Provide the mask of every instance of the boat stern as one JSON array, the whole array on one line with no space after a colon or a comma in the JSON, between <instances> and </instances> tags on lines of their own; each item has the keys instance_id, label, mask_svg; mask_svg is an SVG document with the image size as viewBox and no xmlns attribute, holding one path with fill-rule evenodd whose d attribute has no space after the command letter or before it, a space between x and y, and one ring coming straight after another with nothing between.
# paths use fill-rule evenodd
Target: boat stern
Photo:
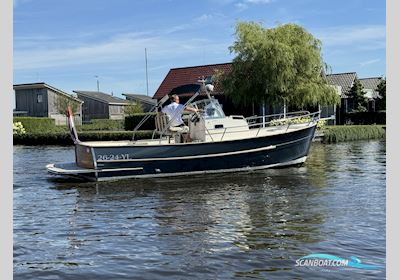
<instances>
[{"instance_id":1,"label":"boat stern","mask_svg":"<svg viewBox=\"0 0 400 280\"><path fill-rule=\"evenodd\" d=\"M78 142L75 146L75 162L61 163L53 163L46 165L46 169L50 174L57 175L73 177L81 177L92 180L96 180L97 176L96 164L94 154L93 148L84 145Z\"/></svg>"},{"instance_id":2,"label":"boat stern","mask_svg":"<svg viewBox=\"0 0 400 280\"><path fill-rule=\"evenodd\" d=\"M83 168L94 169L96 166L95 156L94 153L93 148L80 143L75 145L75 157L76 165Z\"/></svg>"}]
</instances>

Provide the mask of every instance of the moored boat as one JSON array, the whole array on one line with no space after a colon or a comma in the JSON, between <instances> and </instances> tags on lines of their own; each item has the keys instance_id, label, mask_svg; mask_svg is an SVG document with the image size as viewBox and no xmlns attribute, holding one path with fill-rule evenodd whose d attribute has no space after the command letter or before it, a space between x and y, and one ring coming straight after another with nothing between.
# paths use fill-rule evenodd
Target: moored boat
<instances>
[{"instance_id":1,"label":"moored boat","mask_svg":"<svg viewBox=\"0 0 400 280\"><path fill-rule=\"evenodd\" d=\"M196 174L244 171L286 166L305 163L321 112L310 113L305 111L289 113L284 115L272 115L246 118L240 115L226 116L219 102L211 96L212 85L205 85L203 80L199 90L184 106L195 108L197 112L190 115L186 129L181 127L172 127L169 117L158 111L169 96L164 97L154 108L157 113L155 120L156 128L151 139L124 141L105 141L85 142L79 141L71 113L69 117L70 132L75 144L75 162L46 165L48 172L59 175L76 176L96 181L125 178L147 178ZM207 93L208 99L193 101L201 92ZM145 121L145 118L135 130Z\"/></svg>"}]
</instances>

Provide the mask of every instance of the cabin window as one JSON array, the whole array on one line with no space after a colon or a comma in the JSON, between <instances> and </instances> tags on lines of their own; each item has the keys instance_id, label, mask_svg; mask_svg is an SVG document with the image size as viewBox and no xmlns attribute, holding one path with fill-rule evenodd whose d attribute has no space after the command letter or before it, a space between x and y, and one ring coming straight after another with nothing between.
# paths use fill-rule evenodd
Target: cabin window
<instances>
[{"instance_id":1,"label":"cabin window","mask_svg":"<svg viewBox=\"0 0 400 280\"><path fill-rule=\"evenodd\" d=\"M42 103L43 101L43 94L38 94L37 97L37 103Z\"/></svg>"},{"instance_id":2,"label":"cabin window","mask_svg":"<svg viewBox=\"0 0 400 280\"><path fill-rule=\"evenodd\" d=\"M216 130L217 129L224 128L223 124L218 124L214 126Z\"/></svg>"}]
</instances>

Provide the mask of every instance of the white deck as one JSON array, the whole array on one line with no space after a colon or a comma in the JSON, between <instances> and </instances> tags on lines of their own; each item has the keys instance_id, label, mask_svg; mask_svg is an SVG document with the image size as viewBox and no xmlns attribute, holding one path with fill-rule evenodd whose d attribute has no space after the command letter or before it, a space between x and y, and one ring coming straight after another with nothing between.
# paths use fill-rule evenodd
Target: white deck
<instances>
[{"instance_id":1,"label":"white deck","mask_svg":"<svg viewBox=\"0 0 400 280\"><path fill-rule=\"evenodd\" d=\"M169 141L166 137L162 139L158 138L152 139L147 139L132 141L128 140L116 141L95 141L81 142L80 144L85 146L92 147L114 147L137 146L147 146L172 145L193 145L201 143L223 142L225 141L240 140L244 139L262 137L274 135L282 134L307 128L311 127L315 125L315 123L304 123L302 124L294 124L288 127L286 126L274 126L262 128L260 129L256 128L245 131L237 131L229 133L223 133L223 131L214 131L210 132L211 136L207 136L206 141L196 141L185 143L175 143L174 138L175 137L171 137Z\"/></svg>"},{"instance_id":2,"label":"white deck","mask_svg":"<svg viewBox=\"0 0 400 280\"><path fill-rule=\"evenodd\" d=\"M51 173L56 174L73 175L78 174L82 174L94 172L97 170L93 169L90 169L84 168L77 166L75 162L71 162L67 163L51 164L46 165L47 170Z\"/></svg>"}]
</instances>

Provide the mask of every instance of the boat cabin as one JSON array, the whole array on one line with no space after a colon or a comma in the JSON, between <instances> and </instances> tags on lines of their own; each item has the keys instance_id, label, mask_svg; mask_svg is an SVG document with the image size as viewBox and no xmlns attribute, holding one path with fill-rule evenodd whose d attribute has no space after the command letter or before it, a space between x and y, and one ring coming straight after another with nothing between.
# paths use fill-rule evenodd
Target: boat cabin
<instances>
[{"instance_id":1,"label":"boat cabin","mask_svg":"<svg viewBox=\"0 0 400 280\"><path fill-rule=\"evenodd\" d=\"M232 138L232 133L235 133L235 138L239 136L243 136L248 133L249 129L248 123L243 116L225 116L224 112L217 99L212 98L198 101L191 104L191 106L199 110L200 114L192 114L189 120L189 128L190 138L194 141L206 142L228 140Z\"/></svg>"}]
</instances>

